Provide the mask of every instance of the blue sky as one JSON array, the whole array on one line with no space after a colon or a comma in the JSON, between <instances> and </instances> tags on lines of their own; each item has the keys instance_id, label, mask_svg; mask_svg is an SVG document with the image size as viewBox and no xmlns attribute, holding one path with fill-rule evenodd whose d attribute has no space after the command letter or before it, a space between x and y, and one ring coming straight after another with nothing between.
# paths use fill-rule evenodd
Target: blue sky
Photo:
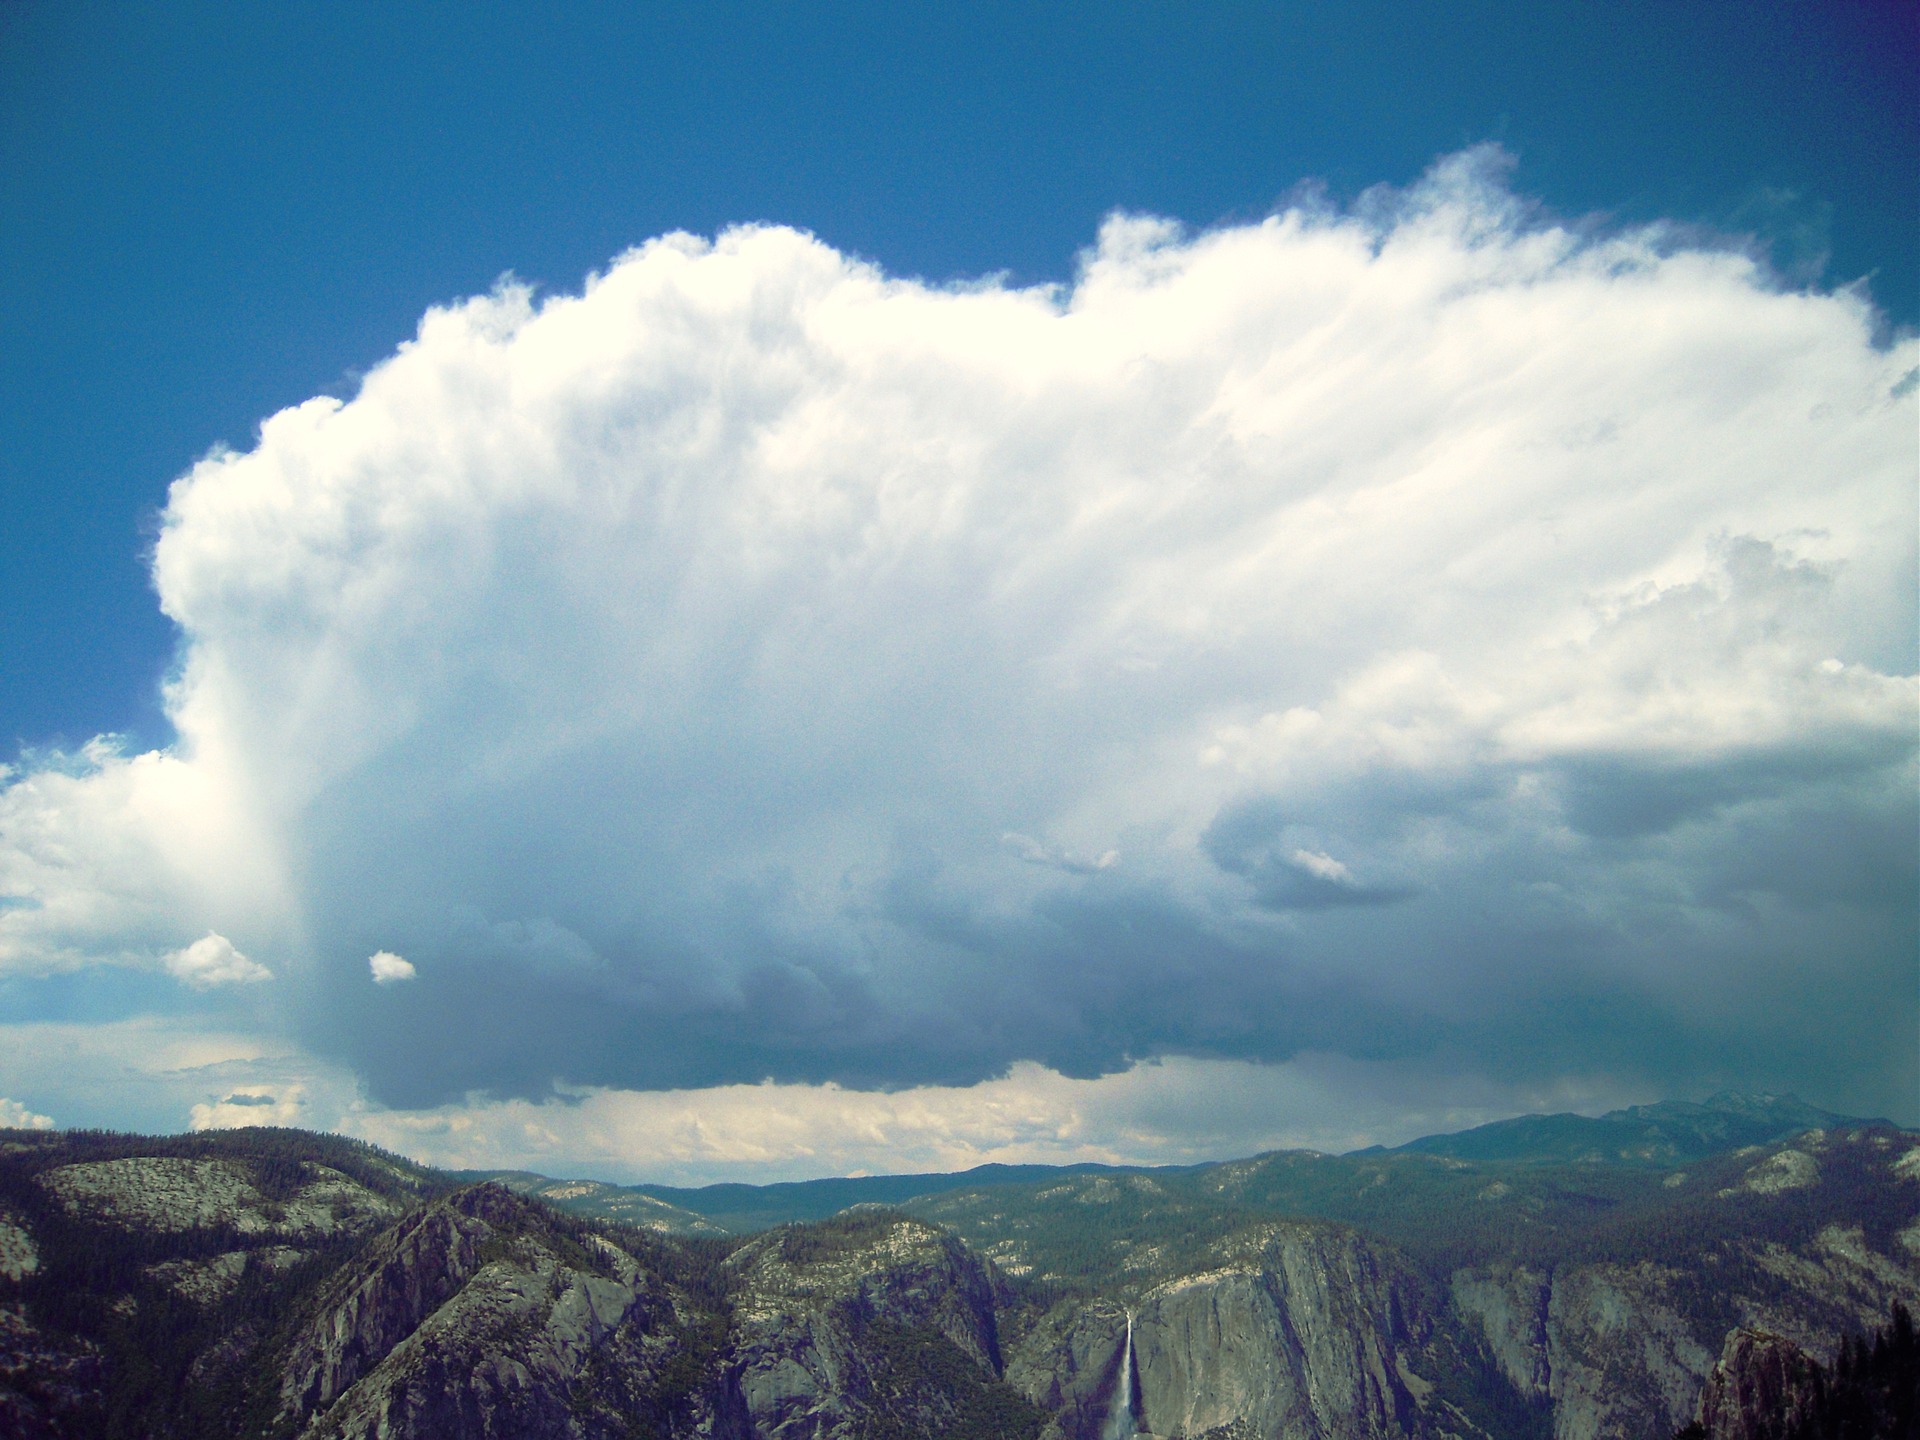
<instances>
[{"instance_id":1,"label":"blue sky","mask_svg":"<svg viewBox=\"0 0 1920 1440\"><path fill-rule=\"evenodd\" d=\"M262 416L320 391L337 391L408 335L425 306L486 289L503 270L563 290L646 236L761 219L799 226L899 273L945 279L1009 271L1017 280L1062 279L1106 212L1134 208L1200 225L1261 215L1303 180L1342 194L1413 180L1439 153L1494 139L1520 158L1519 188L1567 213L1677 219L1758 235L1830 283L1869 276L1876 301L1898 324L1920 321L1912 176L1920 166L1912 76L1920 62L1911 7L1897 4L1337 5L632 6L114 5L23 3L0 11L0 143L8 202L0 219L0 260L11 280L0 374L0 476L8 511L0 563L0 731L17 743L78 742L105 728L166 739L154 692L173 638L152 603L142 556L168 482L214 443L246 444Z\"/></svg>"},{"instance_id":2,"label":"blue sky","mask_svg":"<svg viewBox=\"0 0 1920 1440\"><path fill-rule=\"evenodd\" d=\"M171 1056L116 1079L21 1066L0 1092L65 1122L170 1125L261 1112L440 1135L463 1094L498 1128L563 1084L659 1126L658 1096L778 1079L804 1132L844 1096L931 1086L970 1116L990 1083L1109 1125L1091 1155L1166 1097L1240 1090L1335 1120L1192 1142L1365 1139L1545 1103L1591 1106L1723 1083L1795 1085L1832 1104L1891 1109L1913 1090L1911 462L1885 450L1910 386L1844 438L1776 437L1777 477L1731 469L1747 412L1844 413L1859 385L1892 396L1920 307L1912 176L1920 171L1917 22L1909 5L574 6L20 5L0 9L0 504L0 729L20 754L0 822L7 1020L62 1048ZM907 544L861 593L809 587L859 570L846 536L731 529L784 470L664 450L668 412L687 424L826 427L868 534L904 535L886 479L942 454L925 512L967 517ZM1230 513L1196 497L1144 529L1099 530L1131 492L1077 467L1128 417L1153 416L1120 452L1256 483L1307 443L1446 475L1458 508L1396 495L1375 524L1285 551L1312 518L1285 508L1353 462L1332 460ZM555 373L528 318L651 237L762 222L810 233L634 262L558 330L624 376L673 372L678 389L608 393L578 372L517 440L537 504L471 456L510 446L446 386L488 334L518 395ZM1323 352L1385 387L1340 440L1341 395L1287 411L1309 388L1206 297L1243 285L1284 333L1284 277L1326 265L1314 294L1351 297ZM659 287L758 284L802 334L872 300L867 265L908 286L794 373L763 323L706 318L680 338ZM1253 239L1285 211L1389 257L1438 226L1461 273L1533 320L1462 319L1422 265L1349 272L1306 239ZM638 498L578 509L614 437L639 434L702 527L622 530ZM1528 425L1564 449L1637 442L1632 503L1582 510L1592 473L1529 489ZM1045 287L1173 380L1095 379L1026 312ZM1628 643L1710 594L1724 611L1683 704ZM1603 352L1667 327L1694 341L1646 358L1640 402L1627 374L1498 361L1563 333ZM1521 520L1599 537L1571 574L1468 561ZM1401 567L1400 609L1348 595L1305 632L1266 603L1335 604L1327 546ZM149 875L111 816L220 814ZM1164 271L1217 333L1183 350L1186 321L1112 298ZM387 393L261 437L264 419L322 394L346 401L405 342ZM1584 307L1586 268L1661 275L1665 300ZM829 381L926 333L925 383ZM1594 673L1551 694L1541 654L1579 632ZM1697 989L1745 975L1751 994L1720 1011L1663 989L1662 965ZM1061 507L1043 545L1009 497L1053 479ZM1020 699L1053 682L1105 708L1078 723ZM981 282L966 322L913 318L955 282ZM503 291L429 335L421 319L514 275L534 292ZM302 507L299 475L330 475L353 522ZM1830 659L1851 690L1810 700L1789 677ZM807 1162L679 1159L683 1176ZM415 976L370 982L374 951L408 954ZM1446 721L1406 710L1412 693L1456 697ZM1775 353L1829 358L1813 378L1763 362ZM951 658L959 687L907 661L919 649ZM1185 234L1109 225L1113 213L1179 221ZM1052 395L1053 419L1029 422L1010 394ZM1894 1015L1843 1064L1845 1030ZM312 608L323 584L375 618ZM408 509L444 483L468 510ZM680 699L641 708L603 676ZM1200 359L1255 344L1227 380ZM1806 622L1792 657L1758 641Z\"/></svg>"}]
</instances>

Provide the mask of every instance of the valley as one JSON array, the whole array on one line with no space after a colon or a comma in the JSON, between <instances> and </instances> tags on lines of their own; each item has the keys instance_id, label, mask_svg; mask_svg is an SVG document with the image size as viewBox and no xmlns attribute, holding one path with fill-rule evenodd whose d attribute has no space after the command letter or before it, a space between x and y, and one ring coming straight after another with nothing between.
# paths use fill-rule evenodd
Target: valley
<instances>
[{"instance_id":1,"label":"valley","mask_svg":"<svg viewBox=\"0 0 1920 1440\"><path fill-rule=\"evenodd\" d=\"M1884 1324L1894 1303L1920 1307L1920 1135L1767 1097L1726 1097L1597 1117L1539 1117L1347 1156L1291 1151L1180 1169L993 1167L967 1173L669 1191L509 1172L447 1174L342 1138L276 1129L155 1136L0 1131L0 1434L27 1437L710 1437L714 1440L882 1440L912 1436L1029 1440L1459 1437L1463 1440L1629 1440L1667 1436L1694 1419L1716 1362L1752 1331L1830 1363L1845 1338Z\"/></svg>"}]
</instances>

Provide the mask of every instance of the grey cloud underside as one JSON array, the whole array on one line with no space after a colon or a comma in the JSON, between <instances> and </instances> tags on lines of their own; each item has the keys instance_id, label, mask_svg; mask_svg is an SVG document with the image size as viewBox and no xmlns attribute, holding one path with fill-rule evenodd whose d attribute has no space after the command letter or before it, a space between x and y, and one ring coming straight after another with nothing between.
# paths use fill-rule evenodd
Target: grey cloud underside
<instances>
[{"instance_id":1,"label":"grey cloud underside","mask_svg":"<svg viewBox=\"0 0 1920 1440\"><path fill-rule=\"evenodd\" d=\"M556 926L504 936L457 928L425 953L424 982L403 995L371 995L344 981L323 1000L310 1041L340 1049L390 1103L425 1106L472 1089L540 1096L556 1076L581 1084L673 1089L764 1077L870 1086L974 1082L1031 1058L1073 1075L1093 1075L1166 1052L1279 1061L1307 1049L1381 1060L1443 1054L1507 1082L1560 1073L1618 1074L1672 1090L1740 1077L1776 1087L1877 1096L1896 1109L1911 1049L1884 1011L1911 981L1917 934L1906 889L1914 873L1915 807L1883 771L1892 795L1829 794L1747 802L1705 836L1586 840L1583 864L1544 863L1524 834L1486 851L1484 863L1374 905L1306 906L1284 925L1256 912L1207 913L1166 892L1105 875L1053 889L1017 910L988 909L921 855L887 877L876 910L851 921L833 946L806 945L742 916L729 939L647 944L683 923L668 914L596 945ZM684 976L719 969L733 977L724 995L688 985ZM1834 1042L1844 1035L1852 1053L1846 1086L1834 1084ZM1255 879L1253 905L1271 907Z\"/></svg>"},{"instance_id":2,"label":"grey cloud underside","mask_svg":"<svg viewBox=\"0 0 1920 1440\"><path fill-rule=\"evenodd\" d=\"M979 1080L1024 1059L1091 1076L1149 1056L1425 1058L1517 1082L1579 1074L1655 1090L1772 1089L1914 1121L1916 721L1911 339L1882 344L1860 297L1785 293L1741 256L1691 249L1664 230L1613 235L1554 228L1502 189L1497 155L1454 156L1413 192L1188 238L1157 221L1114 219L1070 290L898 282L786 229L662 239L625 256L581 294L539 303L514 288L440 312L347 403L320 400L272 418L248 454L213 456L176 484L156 556L156 586L184 636L175 751L15 776L0 801L1 970L26 973L169 953L214 932L274 973L246 1002L402 1106L581 1085L667 1087L774 1078L880 1087ZM370 984L367 956L386 949L417 967L406 985Z\"/></svg>"},{"instance_id":3,"label":"grey cloud underside","mask_svg":"<svg viewBox=\"0 0 1920 1440\"><path fill-rule=\"evenodd\" d=\"M1301 848L1304 835L1290 833L1282 802L1272 797L1258 797L1233 804L1221 812L1200 838L1200 849L1222 870L1248 881L1255 902L1273 911L1312 910L1385 904L1412 897L1412 887L1360 883L1343 867L1326 874L1313 868L1313 858L1330 859Z\"/></svg>"}]
</instances>

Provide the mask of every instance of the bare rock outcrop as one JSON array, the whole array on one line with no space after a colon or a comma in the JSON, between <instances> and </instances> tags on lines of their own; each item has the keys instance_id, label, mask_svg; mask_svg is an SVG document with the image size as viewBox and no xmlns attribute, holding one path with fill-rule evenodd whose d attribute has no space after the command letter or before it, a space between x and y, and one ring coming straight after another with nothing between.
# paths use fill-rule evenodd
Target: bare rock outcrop
<instances>
[{"instance_id":1,"label":"bare rock outcrop","mask_svg":"<svg viewBox=\"0 0 1920 1440\"><path fill-rule=\"evenodd\" d=\"M70 1214L136 1231L171 1233L218 1227L246 1236L322 1237L367 1230L397 1214L400 1206L328 1166L304 1164L301 1185L285 1199L272 1199L254 1184L244 1163L236 1160L138 1156L66 1165L48 1171L40 1180Z\"/></svg>"},{"instance_id":2,"label":"bare rock outcrop","mask_svg":"<svg viewBox=\"0 0 1920 1440\"><path fill-rule=\"evenodd\" d=\"M651 1318L643 1287L536 1261L528 1264L491 1263L410 1334L303 1432L310 1437L434 1436L444 1440L504 1440L520 1436L591 1437L621 1433L613 1418L620 1407L582 1384L596 1361L631 1382L648 1372L647 1319Z\"/></svg>"},{"instance_id":3,"label":"bare rock outcrop","mask_svg":"<svg viewBox=\"0 0 1920 1440\"><path fill-rule=\"evenodd\" d=\"M557 1235L538 1209L496 1187L480 1186L436 1203L395 1232L349 1284L330 1292L288 1366L287 1409L307 1418L306 1440L429 1435L438 1440L503 1440L528 1434L590 1440L640 1433L731 1440L846 1440L875 1435L970 1435L1012 1440L1038 1435L1046 1417L1002 1383L995 1308L1005 1298L989 1266L940 1228L893 1213L856 1213L817 1226L784 1228L742 1245L724 1263L730 1313L701 1308L604 1237Z\"/></svg>"},{"instance_id":4,"label":"bare rock outcrop","mask_svg":"<svg viewBox=\"0 0 1920 1440\"><path fill-rule=\"evenodd\" d=\"M889 1212L854 1212L819 1227L777 1230L743 1247L728 1262L737 1287L732 1355L725 1381L727 1405L744 1440L846 1440L866 1433L877 1420L908 1427L906 1433L1037 1434L1042 1417L1001 1383L1001 1357L996 1321L999 1284L987 1264L944 1229Z\"/></svg>"},{"instance_id":5,"label":"bare rock outcrop","mask_svg":"<svg viewBox=\"0 0 1920 1440\"><path fill-rule=\"evenodd\" d=\"M495 1187L480 1186L417 1213L380 1241L374 1253L356 1271L335 1284L314 1321L293 1344L284 1369L281 1390L284 1413L309 1415L326 1409L465 1285L482 1266L481 1249L499 1224L517 1221L522 1204Z\"/></svg>"},{"instance_id":6,"label":"bare rock outcrop","mask_svg":"<svg viewBox=\"0 0 1920 1440\"><path fill-rule=\"evenodd\" d=\"M655 1282L632 1256L601 1236L572 1237L554 1230L548 1216L497 1186L480 1185L430 1206L397 1229L345 1285L334 1287L287 1361L282 1413L309 1418L302 1434L315 1440L430 1435L439 1440L503 1440L532 1434L588 1440L629 1434L638 1417L659 1418L670 1401L662 1373L687 1351L685 1316L666 1287ZM698 1412L704 1397L693 1392L674 1419L711 1434ZM698 1393L706 1372L696 1363L684 1388Z\"/></svg>"},{"instance_id":7,"label":"bare rock outcrop","mask_svg":"<svg viewBox=\"0 0 1920 1440\"><path fill-rule=\"evenodd\" d=\"M1824 1395L1825 1375L1819 1364L1790 1339L1765 1331L1742 1328L1730 1333L1701 1393L1696 1418L1709 1440L1784 1440L1816 1410Z\"/></svg>"}]
</instances>

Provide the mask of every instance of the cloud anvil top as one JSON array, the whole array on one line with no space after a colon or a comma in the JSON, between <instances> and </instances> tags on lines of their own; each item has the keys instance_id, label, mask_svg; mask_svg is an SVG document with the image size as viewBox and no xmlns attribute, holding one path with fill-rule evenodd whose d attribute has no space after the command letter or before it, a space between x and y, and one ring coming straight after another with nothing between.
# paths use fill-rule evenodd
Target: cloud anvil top
<instances>
[{"instance_id":1,"label":"cloud anvil top","mask_svg":"<svg viewBox=\"0 0 1920 1440\"><path fill-rule=\"evenodd\" d=\"M1732 1082L1915 1120L1915 341L1880 339L1862 294L1784 291L1747 257L1657 227L1596 233L1553 224L1505 188L1503 156L1484 148L1444 160L1411 191L1191 235L1152 217L1113 217L1067 287L903 281L778 225L650 240L567 296L512 285L438 311L347 400L320 397L267 419L250 451L214 453L173 484L152 567L183 648L166 697L178 744L136 755L108 743L6 776L0 815L0 963L16 985L185 983L209 1020L274 1035L280 1088L307 1086L303 1123L371 1126L386 1106L503 1125L591 1123L583 1095L781 1082L837 1104L827 1083L1015 1106L1133 1077L1329 1065L1476 1096L1538 1094L1573 1077L1608 1099Z\"/></svg>"}]
</instances>

